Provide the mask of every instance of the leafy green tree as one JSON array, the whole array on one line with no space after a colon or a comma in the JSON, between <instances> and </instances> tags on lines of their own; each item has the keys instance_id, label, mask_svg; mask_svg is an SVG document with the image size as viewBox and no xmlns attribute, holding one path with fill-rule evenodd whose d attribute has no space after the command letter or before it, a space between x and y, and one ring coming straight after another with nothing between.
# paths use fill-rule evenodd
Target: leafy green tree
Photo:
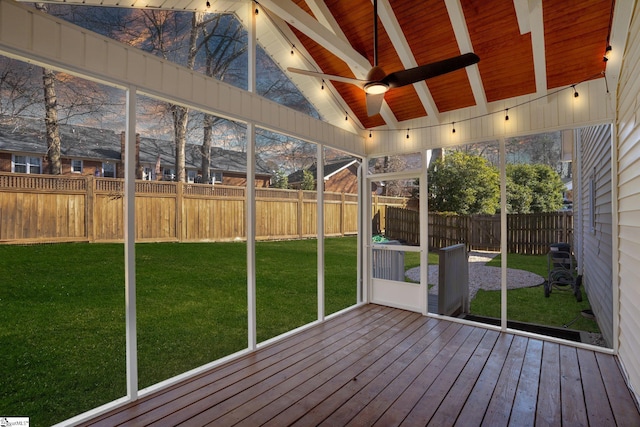
<instances>
[{"instance_id":1,"label":"leafy green tree","mask_svg":"<svg viewBox=\"0 0 640 427\"><path fill-rule=\"evenodd\" d=\"M507 165L508 192L507 196L509 208L511 213L532 213L551 212L559 210L563 205L563 192L565 187L559 175L551 166L542 164L516 164L514 165Z\"/></svg>"},{"instance_id":2,"label":"leafy green tree","mask_svg":"<svg viewBox=\"0 0 640 427\"><path fill-rule=\"evenodd\" d=\"M493 167L482 157L458 151L448 154L443 158L435 160L429 171L429 209L438 212L454 212L460 214L475 214L479 213L494 214L498 210L500 201L499 176L497 169Z\"/></svg>"},{"instance_id":3,"label":"leafy green tree","mask_svg":"<svg viewBox=\"0 0 640 427\"><path fill-rule=\"evenodd\" d=\"M304 169L303 174L303 179L301 185L301 189L304 190L314 190L315 188L315 179L313 175L310 171Z\"/></svg>"},{"instance_id":4,"label":"leafy green tree","mask_svg":"<svg viewBox=\"0 0 640 427\"><path fill-rule=\"evenodd\" d=\"M275 188L286 189L289 187L288 176L284 170L282 169L278 169L280 170L276 171L273 180L273 187Z\"/></svg>"}]
</instances>

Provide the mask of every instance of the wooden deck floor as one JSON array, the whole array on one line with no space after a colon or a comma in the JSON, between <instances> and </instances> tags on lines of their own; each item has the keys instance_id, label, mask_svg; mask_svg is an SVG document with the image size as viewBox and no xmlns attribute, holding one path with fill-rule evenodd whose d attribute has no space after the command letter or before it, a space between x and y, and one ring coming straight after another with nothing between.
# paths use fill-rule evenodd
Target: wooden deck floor
<instances>
[{"instance_id":1,"label":"wooden deck floor","mask_svg":"<svg viewBox=\"0 0 640 427\"><path fill-rule=\"evenodd\" d=\"M545 426L640 426L640 415L613 356L447 321L428 318L415 313L373 305L367 305L170 388L146 397L86 424L97 426L133 425L138 426L268 425L385 426L406 425L455 426Z\"/></svg>"}]
</instances>

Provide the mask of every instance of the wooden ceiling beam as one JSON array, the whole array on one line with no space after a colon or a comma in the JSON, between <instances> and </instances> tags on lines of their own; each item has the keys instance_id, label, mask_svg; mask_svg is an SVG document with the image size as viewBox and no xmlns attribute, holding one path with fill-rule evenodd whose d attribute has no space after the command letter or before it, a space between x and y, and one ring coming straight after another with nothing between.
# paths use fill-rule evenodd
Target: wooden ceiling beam
<instances>
[{"instance_id":1,"label":"wooden ceiling beam","mask_svg":"<svg viewBox=\"0 0 640 427\"><path fill-rule=\"evenodd\" d=\"M474 52L461 4L459 0L445 0L445 4L447 9L458 45L461 53ZM466 68L467 75L471 86L475 101L480 113L485 114L488 112L487 100L478 66L475 64Z\"/></svg>"},{"instance_id":2,"label":"wooden ceiling beam","mask_svg":"<svg viewBox=\"0 0 640 427\"><path fill-rule=\"evenodd\" d=\"M405 69L416 67L418 64L404 35L403 31L388 0L379 0L378 5L378 15L403 65ZM428 115L434 119L438 124L440 121L440 114L433 98L425 82L423 81L413 85L419 98L423 105Z\"/></svg>"}]
</instances>

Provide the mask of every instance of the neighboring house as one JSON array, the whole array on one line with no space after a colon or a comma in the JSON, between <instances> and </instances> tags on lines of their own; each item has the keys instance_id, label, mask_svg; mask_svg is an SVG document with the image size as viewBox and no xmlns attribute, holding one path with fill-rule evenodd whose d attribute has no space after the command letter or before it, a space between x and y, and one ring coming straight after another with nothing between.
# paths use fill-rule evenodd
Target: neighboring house
<instances>
[{"instance_id":1,"label":"neighboring house","mask_svg":"<svg viewBox=\"0 0 640 427\"><path fill-rule=\"evenodd\" d=\"M359 163L356 159L348 158L349 159L334 160L324 165L324 191L342 193L357 194L358 190L358 171ZM288 176L289 187L293 189L300 189L302 185L304 174L304 170L298 170ZM316 189L317 187L317 165L315 164L306 170L311 173L316 181Z\"/></svg>"},{"instance_id":2,"label":"neighboring house","mask_svg":"<svg viewBox=\"0 0 640 427\"><path fill-rule=\"evenodd\" d=\"M63 175L91 175L103 177L120 178L124 177L124 132L118 133L108 130L70 125L60 125L62 170ZM0 120L0 172L45 174L47 169L46 158L47 150L44 131L44 122L40 120ZM137 136L136 157L137 171L136 175L138 179L171 181L175 179L175 144L171 141ZM213 147L211 155L211 174L213 182L227 185L242 186L246 185L246 153ZM201 146L187 143L185 159L187 182L198 182L201 177ZM272 175L259 159L255 177L257 187L268 187Z\"/></svg>"}]
</instances>

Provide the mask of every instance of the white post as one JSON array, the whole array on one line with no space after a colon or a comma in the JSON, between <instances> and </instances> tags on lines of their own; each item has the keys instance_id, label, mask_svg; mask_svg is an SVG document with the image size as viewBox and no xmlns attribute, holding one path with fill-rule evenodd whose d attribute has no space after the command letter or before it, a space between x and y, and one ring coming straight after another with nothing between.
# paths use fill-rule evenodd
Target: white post
<instances>
[{"instance_id":1,"label":"white post","mask_svg":"<svg viewBox=\"0 0 640 427\"><path fill-rule=\"evenodd\" d=\"M370 279L371 275L370 256L370 250L372 234L372 218L371 207L372 203L371 182L368 178L368 172L369 157L365 157L363 160L362 172L363 178L362 177L361 200L362 200L359 212L362 222L362 228L360 231L362 234L361 248L362 252L362 302L370 303Z\"/></svg>"},{"instance_id":2,"label":"white post","mask_svg":"<svg viewBox=\"0 0 640 427\"><path fill-rule=\"evenodd\" d=\"M247 297L248 319L248 348L252 350L256 348L257 344L256 303L256 279L255 256L255 226L256 222L255 183L255 125L252 123L247 123L247 176L246 203L247 265ZM248 2L247 6L249 9L250 25L248 27L248 92L255 92L256 82L256 17L253 11L253 2Z\"/></svg>"},{"instance_id":3,"label":"white post","mask_svg":"<svg viewBox=\"0 0 640 427\"><path fill-rule=\"evenodd\" d=\"M502 330L507 330L507 242L507 203L506 180L506 141L504 137L500 139L500 179L501 205L501 326Z\"/></svg>"},{"instance_id":4,"label":"white post","mask_svg":"<svg viewBox=\"0 0 640 427\"><path fill-rule=\"evenodd\" d=\"M612 299L613 327L612 336L614 353L617 354L619 349L619 327L620 321L619 317L620 305L620 299L619 258L619 248L620 243L619 238L618 197L618 155L616 126L615 123L610 125L611 137L611 179L612 201L611 205L612 219L612 278ZM574 222L574 234L575 232L575 220ZM574 207L575 205L575 196L574 198Z\"/></svg>"},{"instance_id":5,"label":"white post","mask_svg":"<svg viewBox=\"0 0 640 427\"><path fill-rule=\"evenodd\" d=\"M426 149L421 152L422 162L422 169L420 178L419 189L420 198L419 201L419 218L420 240L421 253L420 254L420 277L421 289L424 294L421 303L423 315L428 314L428 304L429 300L428 291L428 271L429 267L428 262L428 252L429 248L428 235L428 162L429 160Z\"/></svg>"},{"instance_id":6,"label":"white post","mask_svg":"<svg viewBox=\"0 0 640 427\"><path fill-rule=\"evenodd\" d=\"M357 223L357 299L356 303L361 303L363 300L363 242L363 234L365 230L363 219L364 216L363 211L364 189L365 187L363 174L364 164L364 159L361 159L357 171L358 188L357 209L358 220Z\"/></svg>"},{"instance_id":7,"label":"white post","mask_svg":"<svg viewBox=\"0 0 640 427\"><path fill-rule=\"evenodd\" d=\"M324 147L318 143L317 148L316 188L317 210L317 290L318 320L321 321L325 319L325 300L324 277L325 266L324 253Z\"/></svg>"},{"instance_id":8,"label":"white post","mask_svg":"<svg viewBox=\"0 0 640 427\"><path fill-rule=\"evenodd\" d=\"M137 345L136 316L136 286L135 263L135 192L136 154L136 87L130 87L126 92L126 118L125 141L125 167L124 190L124 223L125 283L126 331L126 364L127 386L127 397L132 400L137 399L138 389Z\"/></svg>"}]
</instances>

